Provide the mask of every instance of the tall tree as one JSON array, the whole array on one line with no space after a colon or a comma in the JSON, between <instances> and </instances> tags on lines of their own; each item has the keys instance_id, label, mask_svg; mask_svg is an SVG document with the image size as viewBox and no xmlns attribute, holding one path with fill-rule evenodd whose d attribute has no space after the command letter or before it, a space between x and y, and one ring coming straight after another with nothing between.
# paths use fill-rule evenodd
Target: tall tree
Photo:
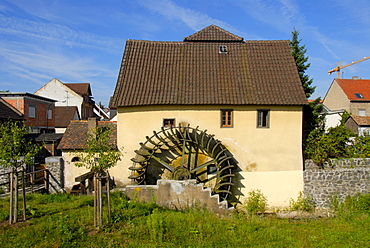
<instances>
[{"instance_id":1,"label":"tall tree","mask_svg":"<svg viewBox=\"0 0 370 248\"><path fill-rule=\"evenodd\" d=\"M312 131L316 133L311 134L316 136L316 135L324 130L324 125L325 115L322 113L323 107L321 103L321 99L317 98L309 103L303 107L303 131L302 144L304 155L308 155L306 151L308 143L307 141ZM304 54L308 51L307 50L304 45L300 45L299 33L295 28L292 32L292 38L290 42L291 52L296 64L300 79L302 85L307 98L309 98L314 92L316 87L312 86L313 80L306 74L306 70L312 65L308 61L309 57Z\"/></svg>"},{"instance_id":2,"label":"tall tree","mask_svg":"<svg viewBox=\"0 0 370 248\"><path fill-rule=\"evenodd\" d=\"M298 38L299 34L299 33L295 28L292 32L292 38L290 42L293 57L294 57L298 71L301 81L303 87L307 98L309 98L314 92L316 87L311 85L314 79L310 79L308 75L305 74L305 71L309 68L311 64L307 63L309 58L310 57L304 55L307 51L307 50L304 45L300 45L301 40Z\"/></svg>"},{"instance_id":3,"label":"tall tree","mask_svg":"<svg viewBox=\"0 0 370 248\"><path fill-rule=\"evenodd\" d=\"M32 159L38 152L42 148L37 144L25 138L28 133L28 129L24 122L15 122L10 120L0 124L0 165L10 169L10 210L9 223L11 224L17 222L18 216L18 173L22 171L22 178L24 182L24 166L29 165L33 163ZM23 218L25 221L25 197L23 197ZM25 193L24 184L23 182L23 193Z\"/></svg>"},{"instance_id":4,"label":"tall tree","mask_svg":"<svg viewBox=\"0 0 370 248\"><path fill-rule=\"evenodd\" d=\"M106 188L108 204L108 221L110 221L110 186L109 182L110 178L108 170L117 164L120 159L122 154L115 144L110 141L112 137L112 128L108 125L104 126L99 126L95 129L91 130L87 133L87 140L86 147L80 152L75 153L79 157L80 161L74 164L78 167L85 167L94 172L94 178L93 182L94 192L94 224L97 228L102 226L102 181L106 182Z\"/></svg>"}]
</instances>

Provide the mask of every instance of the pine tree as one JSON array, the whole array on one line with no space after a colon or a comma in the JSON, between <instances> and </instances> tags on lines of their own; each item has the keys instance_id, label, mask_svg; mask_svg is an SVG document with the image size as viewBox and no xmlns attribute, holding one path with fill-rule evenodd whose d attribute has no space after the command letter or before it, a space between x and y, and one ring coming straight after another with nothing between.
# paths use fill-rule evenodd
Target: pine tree
<instances>
[{"instance_id":1,"label":"pine tree","mask_svg":"<svg viewBox=\"0 0 370 248\"><path fill-rule=\"evenodd\" d=\"M311 64L306 62L308 61L308 56L304 56L307 51L307 50L304 45L300 45L301 40L298 38L299 34L299 33L295 28L292 32L292 41L291 39L290 44L292 51L292 56L294 57L300 78L303 87L307 98L309 98L314 92L316 87L311 85L314 79L310 79L308 75L305 74L305 71L309 68Z\"/></svg>"}]
</instances>

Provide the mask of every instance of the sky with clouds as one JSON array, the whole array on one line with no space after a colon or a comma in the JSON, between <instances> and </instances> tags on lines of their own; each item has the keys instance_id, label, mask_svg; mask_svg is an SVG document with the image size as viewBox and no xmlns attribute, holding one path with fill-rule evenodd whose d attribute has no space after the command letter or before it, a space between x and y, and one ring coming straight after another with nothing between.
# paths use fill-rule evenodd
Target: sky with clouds
<instances>
[{"instance_id":1,"label":"sky with clouds","mask_svg":"<svg viewBox=\"0 0 370 248\"><path fill-rule=\"evenodd\" d=\"M345 65L370 55L370 2L366 0L313 0L307 1L293 0L163 0L42 0L0 0L0 90L8 90L12 92L26 92L33 93L52 79L57 78L65 83L78 82L87 82L91 84L93 95L96 101L107 105L115 87L126 39L132 39L162 41L179 41L209 25L214 24L247 40L291 40L291 33L294 28L300 32L301 44L306 46L311 66L306 73L315 80L313 84L317 87L313 97L324 97L335 75L326 73L339 63ZM342 69L342 79L356 76L370 80L370 59Z\"/></svg>"}]
</instances>

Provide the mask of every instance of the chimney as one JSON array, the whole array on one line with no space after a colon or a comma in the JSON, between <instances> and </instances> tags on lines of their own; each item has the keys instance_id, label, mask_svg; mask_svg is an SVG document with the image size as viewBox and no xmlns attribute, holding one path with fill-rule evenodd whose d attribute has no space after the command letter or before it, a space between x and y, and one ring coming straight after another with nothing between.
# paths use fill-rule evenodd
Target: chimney
<instances>
[{"instance_id":1,"label":"chimney","mask_svg":"<svg viewBox=\"0 0 370 248\"><path fill-rule=\"evenodd\" d=\"M352 76L353 81L354 80L358 80L358 76Z\"/></svg>"},{"instance_id":2,"label":"chimney","mask_svg":"<svg viewBox=\"0 0 370 248\"><path fill-rule=\"evenodd\" d=\"M91 135L95 133L91 130L95 130L97 128L98 124L98 118L94 117L90 117L89 119L88 117L88 134L92 134Z\"/></svg>"}]
</instances>

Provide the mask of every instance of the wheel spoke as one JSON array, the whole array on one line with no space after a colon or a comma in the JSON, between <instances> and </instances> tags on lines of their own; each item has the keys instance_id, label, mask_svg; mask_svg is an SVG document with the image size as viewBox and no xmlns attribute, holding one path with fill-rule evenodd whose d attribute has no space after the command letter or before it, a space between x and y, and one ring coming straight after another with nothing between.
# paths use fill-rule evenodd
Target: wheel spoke
<instances>
[{"instance_id":1,"label":"wheel spoke","mask_svg":"<svg viewBox=\"0 0 370 248\"><path fill-rule=\"evenodd\" d=\"M171 172L175 171L174 170L174 168L170 165L167 163L163 161L159 158L153 155L150 157L152 158L162 165Z\"/></svg>"},{"instance_id":2,"label":"wheel spoke","mask_svg":"<svg viewBox=\"0 0 370 248\"><path fill-rule=\"evenodd\" d=\"M209 161L201 165L196 167L189 172L194 173L199 170L208 166L209 165L214 164L217 162L214 160L210 160L212 161Z\"/></svg>"}]
</instances>

